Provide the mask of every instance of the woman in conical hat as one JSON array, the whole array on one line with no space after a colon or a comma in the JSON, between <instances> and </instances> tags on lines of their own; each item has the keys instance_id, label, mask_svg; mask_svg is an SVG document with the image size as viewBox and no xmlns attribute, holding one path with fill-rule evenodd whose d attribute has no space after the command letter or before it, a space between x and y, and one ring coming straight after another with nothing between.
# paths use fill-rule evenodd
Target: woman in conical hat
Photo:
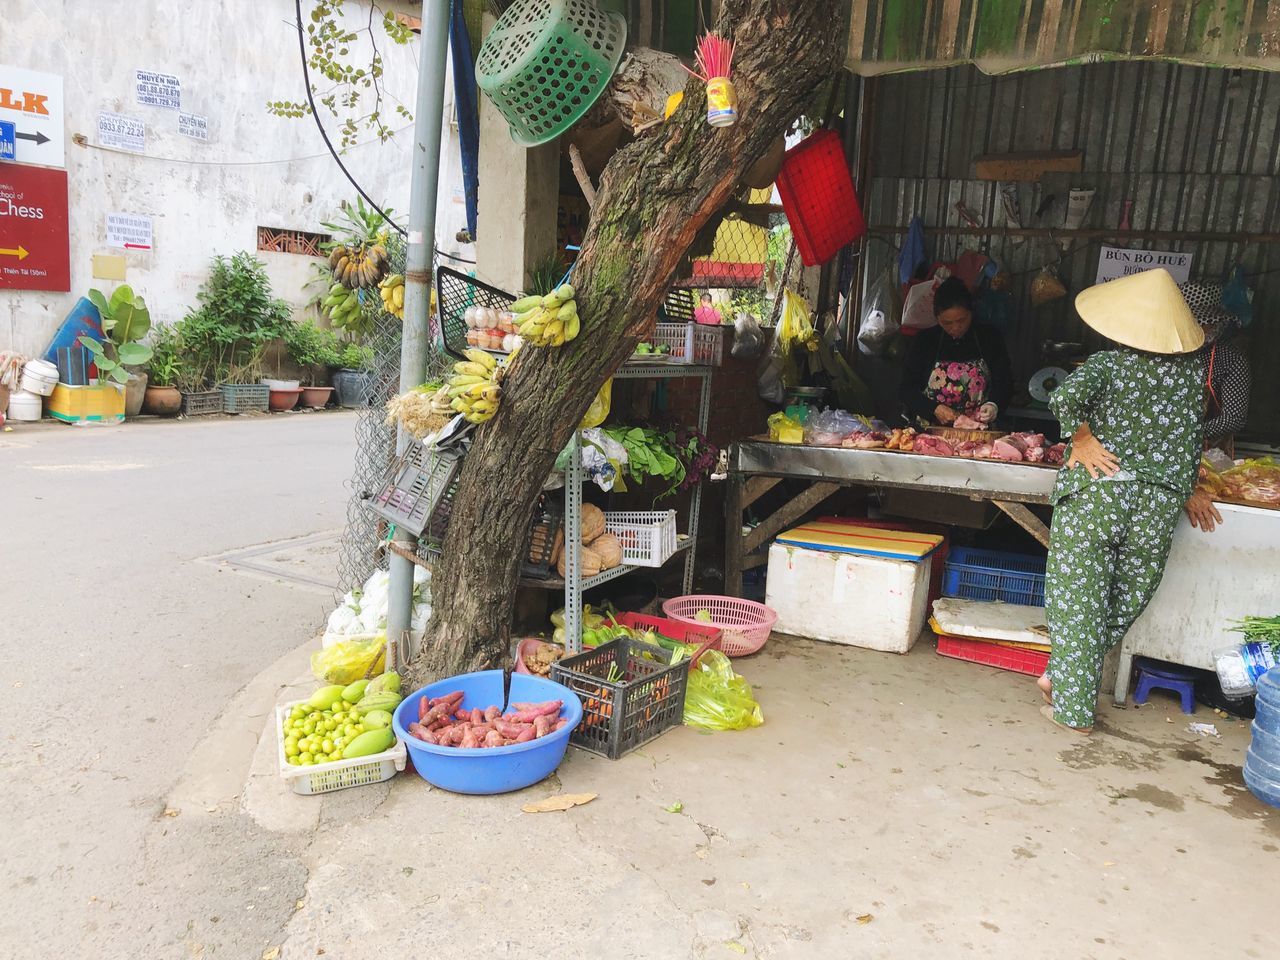
<instances>
[{"instance_id":1,"label":"woman in conical hat","mask_svg":"<svg viewBox=\"0 0 1280 960\"><path fill-rule=\"evenodd\" d=\"M1076 309L1083 321L1116 345L1093 355L1050 395L1049 406L1072 439L1052 496L1054 507L1047 568L1046 609L1052 649L1048 670L1039 683L1049 705L1043 710L1055 723L1085 734L1092 730L1104 656L1125 634L1149 602L1162 577L1177 519L1194 488L1203 445L1203 384L1197 352L1205 337L1169 273L1159 268L1086 289L1076 297Z\"/></svg>"}]
</instances>

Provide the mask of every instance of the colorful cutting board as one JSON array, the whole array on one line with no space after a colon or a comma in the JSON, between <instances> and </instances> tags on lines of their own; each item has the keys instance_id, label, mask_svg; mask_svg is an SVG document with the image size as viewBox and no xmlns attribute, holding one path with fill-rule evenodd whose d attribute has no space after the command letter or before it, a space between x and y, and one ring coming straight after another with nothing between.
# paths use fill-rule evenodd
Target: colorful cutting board
<instances>
[{"instance_id":1,"label":"colorful cutting board","mask_svg":"<svg viewBox=\"0 0 1280 960\"><path fill-rule=\"evenodd\" d=\"M940 535L860 526L846 522L832 522L814 521L794 528L779 535L775 542L825 552L834 552L882 557L900 560L918 561L932 554L944 540Z\"/></svg>"}]
</instances>

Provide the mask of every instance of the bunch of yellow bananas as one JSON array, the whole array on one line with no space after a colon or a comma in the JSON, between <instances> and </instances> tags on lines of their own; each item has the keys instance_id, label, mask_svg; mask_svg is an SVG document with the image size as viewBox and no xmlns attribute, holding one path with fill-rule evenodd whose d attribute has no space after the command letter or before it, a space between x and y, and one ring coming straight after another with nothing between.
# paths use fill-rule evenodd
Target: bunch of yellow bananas
<instances>
[{"instance_id":1,"label":"bunch of yellow bananas","mask_svg":"<svg viewBox=\"0 0 1280 960\"><path fill-rule=\"evenodd\" d=\"M350 289L371 288L381 280L387 270L389 262L388 253L380 238L370 241L365 241L354 245L338 244L331 249L328 258L334 279Z\"/></svg>"},{"instance_id":2,"label":"bunch of yellow bananas","mask_svg":"<svg viewBox=\"0 0 1280 960\"><path fill-rule=\"evenodd\" d=\"M517 333L527 341L536 346L560 346L574 339L580 331L581 324L577 313L574 288L568 284L562 284L553 292L544 296L529 296L516 301L510 308L516 315Z\"/></svg>"},{"instance_id":3,"label":"bunch of yellow bananas","mask_svg":"<svg viewBox=\"0 0 1280 960\"><path fill-rule=\"evenodd\" d=\"M444 388L452 410L463 415L470 422L478 424L490 420L497 411L501 396L500 382L505 368L499 367L494 357L480 349L470 347L463 354L468 359L454 364L454 373L447 380Z\"/></svg>"},{"instance_id":4,"label":"bunch of yellow bananas","mask_svg":"<svg viewBox=\"0 0 1280 960\"><path fill-rule=\"evenodd\" d=\"M404 309L405 283L403 274L393 273L383 279L379 285L379 292L383 305L384 310L398 319L403 319Z\"/></svg>"}]
</instances>

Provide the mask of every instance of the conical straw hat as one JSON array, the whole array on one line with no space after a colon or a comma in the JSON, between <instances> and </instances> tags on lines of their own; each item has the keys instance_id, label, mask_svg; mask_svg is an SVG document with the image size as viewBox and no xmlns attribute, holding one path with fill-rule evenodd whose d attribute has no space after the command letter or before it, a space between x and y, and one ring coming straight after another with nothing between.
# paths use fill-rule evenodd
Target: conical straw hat
<instances>
[{"instance_id":1,"label":"conical straw hat","mask_svg":"<svg viewBox=\"0 0 1280 960\"><path fill-rule=\"evenodd\" d=\"M1076 297L1075 307L1082 320L1100 334L1120 344L1144 351L1163 354L1179 354L1196 350L1205 342L1204 334L1170 274L1165 269L1153 269L1087 288Z\"/></svg>"}]
</instances>

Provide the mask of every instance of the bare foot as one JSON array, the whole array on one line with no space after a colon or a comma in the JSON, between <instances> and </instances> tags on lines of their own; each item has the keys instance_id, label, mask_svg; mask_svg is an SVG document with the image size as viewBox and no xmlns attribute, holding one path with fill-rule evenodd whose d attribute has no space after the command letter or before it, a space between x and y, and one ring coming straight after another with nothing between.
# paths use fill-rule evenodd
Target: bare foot
<instances>
[{"instance_id":1,"label":"bare foot","mask_svg":"<svg viewBox=\"0 0 1280 960\"><path fill-rule=\"evenodd\" d=\"M1093 730L1093 726L1085 727L1076 727L1068 725L1057 719L1051 706L1045 706L1040 709L1041 714L1057 726L1078 734L1087 736L1092 734Z\"/></svg>"},{"instance_id":2,"label":"bare foot","mask_svg":"<svg viewBox=\"0 0 1280 960\"><path fill-rule=\"evenodd\" d=\"M1046 704L1052 705L1052 697L1051 695L1052 685L1046 673L1037 679L1037 685L1041 691Z\"/></svg>"}]
</instances>

